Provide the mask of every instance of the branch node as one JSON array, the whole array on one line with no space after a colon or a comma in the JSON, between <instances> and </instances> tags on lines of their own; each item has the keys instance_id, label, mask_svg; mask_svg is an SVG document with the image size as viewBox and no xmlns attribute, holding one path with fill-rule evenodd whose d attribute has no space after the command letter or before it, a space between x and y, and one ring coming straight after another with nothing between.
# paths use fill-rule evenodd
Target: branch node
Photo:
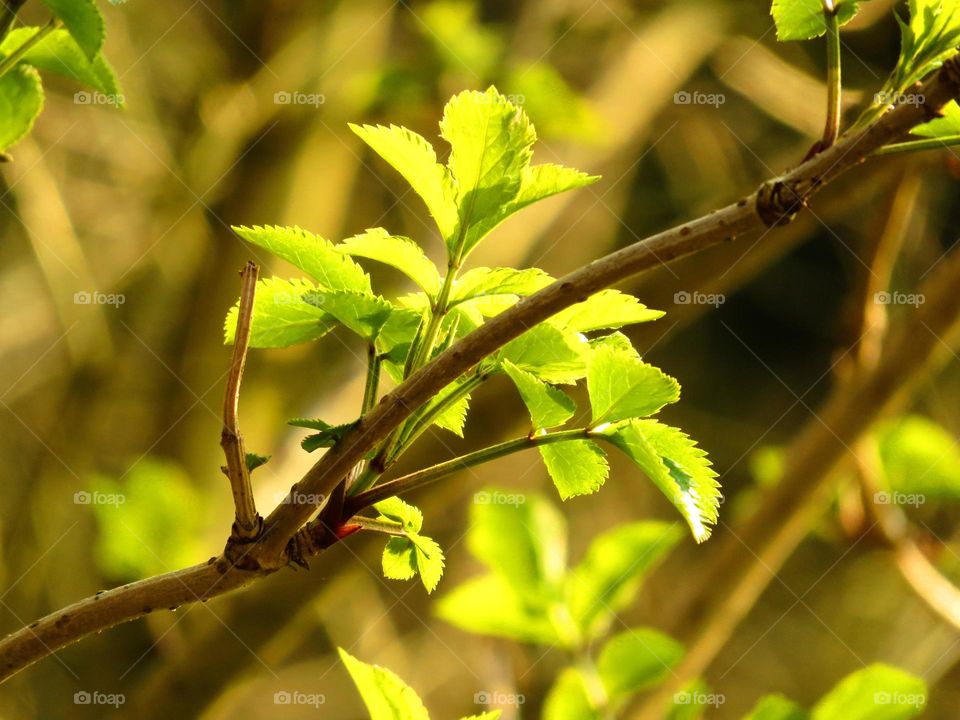
<instances>
[{"instance_id":1,"label":"branch node","mask_svg":"<svg viewBox=\"0 0 960 720\"><path fill-rule=\"evenodd\" d=\"M760 187L757 193L755 208L758 215L765 225L769 228L786 225L792 222L799 211L806 206L806 196L791 184L787 183L780 179L775 179L766 182Z\"/></svg>"}]
</instances>

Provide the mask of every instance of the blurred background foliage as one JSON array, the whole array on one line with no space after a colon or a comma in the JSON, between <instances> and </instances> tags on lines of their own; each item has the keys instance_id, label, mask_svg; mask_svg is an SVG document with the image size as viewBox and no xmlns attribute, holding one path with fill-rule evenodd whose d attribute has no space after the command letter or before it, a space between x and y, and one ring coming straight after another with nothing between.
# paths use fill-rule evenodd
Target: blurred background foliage
<instances>
[{"instance_id":1,"label":"blurred background foliage","mask_svg":"<svg viewBox=\"0 0 960 720\"><path fill-rule=\"evenodd\" d=\"M108 586L212 556L221 550L232 516L229 489L220 471L219 410L229 355L222 343L223 316L238 294L238 269L251 257L280 277L298 273L233 236L229 224L297 224L335 240L378 225L419 240L435 260L443 254L419 200L346 129L347 121L403 124L434 140L440 109L452 92L495 84L527 110L539 131L538 157L604 175L596 186L544 202L507 223L472 258L473 264L537 265L557 275L647 234L735 199L803 156L823 128L822 43L776 45L766 0L609 0L264 2L104 4L109 34L105 50L122 83L127 108L77 105L71 81L48 77L46 110L2 170L0 270L0 452L5 460L0 530L3 631ZM878 238L892 235L902 250L893 271L894 287L910 292L956 239L958 160L949 151L878 160L845 177L771 243L748 237L639 278L624 288L668 315L630 331L639 348L685 386L682 402L663 411L711 452L727 496L724 522L752 509L762 485L776 482L778 455L764 446L785 446L835 385L842 359L857 342L867 258ZM439 718L481 711L471 700L482 690L524 694L523 717L536 717L547 689L567 661L563 653L469 635L439 620L420 584L383 581L379 575L380 540L360 536L317 559L310 572L285 572L241 595L149 617L69 648L14 678L0 690L0 715L20 718L81 717L72 695L79 690L124 693L123 716L228 718L248 713L314 717L314 707L276 707L274 692L323 692L326 717L363 717L358 698L337 661L336 645L402 674ZM960 643L956 632L911 593L869 520L851 521L849 482L839 476L836 506L788 563L714 664L706 681L727 699L710 717L740 717L763 693L779 691L808 706L843 675L873 661L887 661L925 677L933 689L927 718L953 718L960 703ZM259 507L269 509L312 462L285 421L293 416L349 421L362 396L362 347L344 333L312 345L251 354L240 408L248 449L274 456L254 477ZM906 428L879 430L891 490L911 471L910 454L934 450L926 480L956 499L959 374L955 360L921 386ZM414 496L449 560L440 595L478 570L463 542L472 494L484 483L530 492L550 485L534 454L503 459ZM677 519L653 487L616 458L610 483L597 495L564 503L574 558L602 528L638 519ZM874 92L897 60L898 32L889 0L873 0L843 34L849 106ZM465 442L437 430L403 461L406 468L526 431L525 411L506 385L494 384L476 396ZM627 625L658 626L703 560L703 550L685 538L647 581L639 600L619 613ZM921 508L927 550L945 573L959 579L956 511ZM122 305L77 303L82 292L121 294ZM678 103L684 92L722 96L714 106ZM723 303L687 304L678 293L721 294ZM44 13L27 4L25 22L44 22ZM86 503L80 493L125 501ZM905 448L897 440L912 432L921 439ZM891 324L912 308L891 307ZM375 280L400 285L387 271Z\"/></svg>"}]
</instances>

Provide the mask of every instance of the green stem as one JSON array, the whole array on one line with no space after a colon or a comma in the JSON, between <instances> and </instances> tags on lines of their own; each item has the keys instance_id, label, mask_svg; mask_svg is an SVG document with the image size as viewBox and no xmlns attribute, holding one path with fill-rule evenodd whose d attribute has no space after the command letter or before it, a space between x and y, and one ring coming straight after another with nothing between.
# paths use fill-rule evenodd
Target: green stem
<instances>
[{"instance_id":1,"label":"green stem","mask_svg":"<svg viewBox=\"0 0 960 720\"><path fill-rule=\"evenodd\" d=\"M398 536L405 536L406 532L401 524L388 520L383 520L359 516L354 516L350 519L349 523L359 525L365 530L370 530L386 534Z\"/></svg>"},{"instance_id":2,"label":"green stem","mask_svg":"<svg viewBox=\"0 0 960 720\"><path fill-rule=\"evenodd\" d=\"M361 411L361 415L365 414L376 405L379 386L381 367L381 360L376 351L375 345L371 342L368 347L368 358L367 373Z\"/></svg>"},{"instance_id":3,"label":"green stem","mask_svg":"<svg viewBox=\"0 0 960 720\"><path fill-rule=\"evenodd\" d=\"M461 470L491 461L519 451L563 441L582 440L590 436L590 428L566 429L511 440L473 452L409 474L382 484L358 494L348 500L345 507L344 517L348 517L364 508L388 498L415 490Z\"/></svg>"},{"instance_id":4,"label":"green stem","mask_svg":"<svg viewBox=\"0 0 960 720\"><path fill-rule=\"evenodd\" d=\"M438 417L452 405L474 390L488 378L490 374L475 374L469 378L456 388L442 401L433 406L423 408L411 417L399 439L398 446L393 457L388 459L388 462L394 459L407 449L419 436L429 428Z\"/></svg>"},{"instance_id":5,"label":"green stem","mask_svg":"<svg viewBox=\"0 0 960 720\"><path fill-rule=\"evenodd\" d=\"M933 138L926 138L887 145L871 153L875 156L894 154L904 152L911 152L935 149L941 149L960 144L960 134Z\"/></svg>"},{"instance_id":6,"label":"green stem","mask_svg":"<svg viewBox=\"0 0 960 720\"><path fill-rule=\"evenodd\" d=\"M349 495L357 495L369 489L397 457L407 450L425 429L430 426L437 417L452 404L471 391L484 380L487 376L475 376L464 383L441 402L426 411L422 409L407 422L401 426L390 444L385 444L370 463L364 473L350 488Z\"/></svg>"},{"instance_id":7,"label":"green stem","mask_svg":"<svg viewBox=\"0 0 960 720\"><path fill-rule=\"evenodd\" d=\"M821 150L831 146L836 140L839 134L841 115L841 93L842 89L841 68L841 48L837 8L834 0L823 0L823 7L827 30L826 36L827 44L827 84L828 94L826 123L821 143Z\"/></svg>"},{"instance_id":8,"label":"green stem","mask_svg":"<svg viewBox=\"0 0 960 720\"><path fill-rule=\"evenodd\" d=\"M16 65L28 51L45 37L51 33L59 24L58 20L54 17L29 38L20 46L14 50L0 62L0 78L4 75Z\"/></svg>"}]
</instances>

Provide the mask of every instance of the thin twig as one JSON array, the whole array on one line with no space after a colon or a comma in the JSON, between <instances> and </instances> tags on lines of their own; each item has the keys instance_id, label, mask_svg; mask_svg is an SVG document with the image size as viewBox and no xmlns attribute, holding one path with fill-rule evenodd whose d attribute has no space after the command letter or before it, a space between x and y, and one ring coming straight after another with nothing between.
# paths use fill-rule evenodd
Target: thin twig
<instances>
[{"instance_id":1,"label":"thin twig","mask_svg":"<svg viewBox=\"0 0 960 720\"><path fill-rule=\"evenodd\" d=\"M223 409L223 426L220 443L226 459L226 471L229 478L235 506L235 521L232 536L245 542L258 536L262 521L256 510L244 445L238 418L239 393L249 344L256 287L259 270L256 264L249 262L241 272L241 292L233 353L227 381Z\"/></svg>"}]
</instances>

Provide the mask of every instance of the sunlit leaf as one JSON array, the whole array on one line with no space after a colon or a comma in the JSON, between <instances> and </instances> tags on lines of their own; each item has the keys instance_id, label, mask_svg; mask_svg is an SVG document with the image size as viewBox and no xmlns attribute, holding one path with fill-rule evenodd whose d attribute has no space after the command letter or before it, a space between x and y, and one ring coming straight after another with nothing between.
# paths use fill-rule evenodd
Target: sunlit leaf
<instances>
[{"instance_id":1,"label":"sunlit leaf","mask_svg":"<svg viewBox=\"0 0 960 720\"><path fill-rule=\"evenodd\" d=\"M720 496L716 475L706 455L689 437L679 430L652 420L631 420L615 424L604 432L611 442L628 455L675 506L686 520L696 541L701 542L710 536L710 526L717 521Z\"/></svg>"},{"instance_id":2,"label":"sunlit leaf","mask_svg":"<svg viewBox=\"0 0 960 720\"><path fill-rule=\"evenodd\" d=\"M250 340L250 346L256 348L274 348L285 347L321 337L331 330L336 324L333 318L318 307L307 302L303 297L308 293L316 290L316 286L305 280L285 280L277 278L268 278L258 281L253 306ZM234 342L239 310L239 302L227 314L224 325L226 345Z\"/></svg>"},{"instance_id":3,"label":"sunlit leaf","mask_svg":"<svg viewBox=\"0 0 960 720\"><path fill-rule=\"evenodd\" d=\"M42 0L62 22L64 26L88 58L92 60L99 52L105 39L105 25L103 17L96 5L95 0Z\"/></svg>"},{"instance_id":4,"label":"sunlit leaf","mask_svg":"<svg viewBox=\"0 0 960 720\"><path fill-rule=\"evenodd\" d=\"M587 363L587 385L591 404L593 425L647 416L658 411L667 404L676 402L680 395L680 387L676 380L667 375L657 368L644 362L632 352L625 352L618 348L603 343L590 353Z\"/></svg>"},{"instance_id":5,"label":"sunlit leaf","mask_svg":"<svg viewBox=\"0 0 960 720\"><path fill-rule=\"evenodd\" d=\"M594 493L602 486L608 475L608 465L604 451L597 444L590 440L568 440L540 446L539 451L549 474L562 499L566 500L572 497Z\"/></svg>"},{"instance_id":6,"label":"sunlit leaf","mask_svg":"<svg viewBox=\"0 0 960 720\"><path fill-rule=\"evenodd\" d=\"M587 681L582 672L575 668L565 668L559 675L545 698L542 720L601 720L602 716L591 699Z\"/></svg>"},{"instance_id":7,"label":"sunlit leaf","mask_svg":"<svg viewBox=\"0 0 960 720\"><path fill-rule=\"evenodd\" d=\"M407 129L391 125L391 127L349 124L350 129L405 178L415 192L421 197L433 217L444 240L450 243L457 224L457 209L453 184L448 169L437 162L435 150L425 138Z\"/></svg>"},{"instance_id":8,"label":"sunlit leaf","mask_svg":"<svg viewBox=\"0 0 960 720\"><path fill-rule=\"evenodd\" d=\"M42 110L44 98L41 80L35 69L24 65L19 65L12 68L0 78L0 151L5 150L21 139L31 130L34 120Z\"/></svg>"},{"instance_id":9,"label":"sunlit leaf","mask_svg":"<svg viewBox=\"0 0 960 720\"><path fill-rule=\"evenodd\" d=\"M284 259L308 274L325 289L352 291L365 294L371 294L370 278L360 266L348 256L335 250L333 244L321 237L298 227L264 226L234 226L233 231L244 240L259 246Z\"/></svg>"},{"instance_id":10,"label":"sunlit leaf","mask_svg":"<svg viewBox=\"0 0 960 720\"><path fill-rule=\"evenodd\" d=\"M379 666L361 662L341 648L337 650L346 668L358 689L370 715L370 720L429 720L428 712L416 692L402 681L396 674Z\"/></svg>"},{"instance_id":11,"label":"sunlit leaf","mask_svg":"<svg viewBox=\"0 0 960 720\"><path fill-rule=\"evenodd\" d=\"M503 363L504 370L514 383L524 403L529 411L535 429L556 427L563 424L574 414L576 407L574 401L560 389L551 386L517 367L507 359Z\"/></svg>"},{"instance_id":12,"label":"sunlit leaf","mask_svg":"<svg viewBox=\"0 0 960 720\"><path fill-rule=\"evenodd\" d=\"M382 228L374 228L347 239L333 247L338 251L356 257L368 258L388 265L397 269L406 275L428 294L435 295L440 288L442 279L435 265L427 257L422 248L409 238L392 235Z\"/></svg>"},{"instance_id":13,"label":"sunlit leaf","mask_svg":"<svg viewBox=\"0 0 960 720\"><path fill-rule=\"evenodd\" d=\"M773 0L771 12L777 29L777 38L781 41L806 40L823 35L827 30L822 0ZM859 9L859 2L852 0L836 0L835 5L839 24L843 25L853 19Z\"/></svg>"},{"instance_id":14,"label":"sunlit leaf","mask_svg":"<svg viewBox=\"0 0 960 720\"><path fill-rule=\"evenodd\" d=\"M30 48L24 55L21 62L29 64L41 70L58 73L91 87L107 96L106 99L119 108L124 104L115 73L100 53L91 58L87 57L67 30L58 29L51 32ZM0 45L0 53L8 54L28 40L40 28L32 27L22 27L11 30ZM89 101L84 95L79 94L74 97L77 102Z\"/></svg>"}]
</instances>

